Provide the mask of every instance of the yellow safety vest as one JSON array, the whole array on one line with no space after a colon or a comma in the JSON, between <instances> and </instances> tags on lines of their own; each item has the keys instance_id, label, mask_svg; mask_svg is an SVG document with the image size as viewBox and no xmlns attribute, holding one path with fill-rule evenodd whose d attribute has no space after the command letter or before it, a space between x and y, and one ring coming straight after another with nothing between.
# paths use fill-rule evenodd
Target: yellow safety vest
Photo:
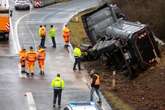
<instances>
[{"instance_id":1,"label":"yellow safety vest","mask_svg":"<svg viewBox=\"0 0 165 110\"><path fill-rule=\"evenodd\" d=\"M55 88L63 89L65 84L64 83L64 79L63 81L60 77L56 77L56 78L52 80L51 85L54 89Z\"/></svg>"},{"instance_id":2,"label":"yellow safety vest","mask_svg":"<svg viewBox=\"0 0 165 110\"><path fill-rule=\"evenodd\" d=\"M81 52L80 48L78 48L76 47L73 51L73 55L76 57L81 57Z\"/></svg>"}]
</instances>

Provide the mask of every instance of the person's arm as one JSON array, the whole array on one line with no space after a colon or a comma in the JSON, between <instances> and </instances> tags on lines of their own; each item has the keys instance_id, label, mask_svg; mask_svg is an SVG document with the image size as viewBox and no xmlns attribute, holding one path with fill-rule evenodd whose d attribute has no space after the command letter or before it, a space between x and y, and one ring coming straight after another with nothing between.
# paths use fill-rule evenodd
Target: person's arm
<instances>
[{"instance_id":1,"label":"person's arm","mask_svg":"<svg viewBox=\"0 0 165 110\"><path fill-rule=\"evenodd\" d=\"M48 36L51 37L51 31L49 29L48 34Z\"/></svg>"},{"instance_id":2,"label":"person's arm","mask_svg":"<svg viewBox=\"0 0 165 110\"><path fill-rule=\"evenodd\" d=\"M92 81L91 86L93 87L95 84L96 79L97 79L95 75L92 76Z\"/></svg>"},{"instance_id":3,"label":"person's arm","mask_svg":"<svg viewBox=\"0 0 165 110\"><path fill-rule=\"evenodd\" d=\"M40 38L41 36L41 29L39 27L38 34Z\"/></svg>"},{"instance_id":4,"label":"person's arm","mask_svg":"<svg viewBox=\"0 0 165 110\"><path fill-rule=\"evenodd\" d=\"M57 33L57 31L55 27L54 29L55 33L54 31L54 37L56 37Z\"/></svg>"},{"instance_id":5,"label":"person's arm","mask_svg":"<svg viewBox=\"0 0 165 110\"><path fill-rule=\"evenodd\" d=\"M53 79L51 83L52 88L56 87L55 86L55 81Z\"/></svg>"},{"instance_id":6,"label":"person's arm","mask_svg":"<svg viewBox=\"0 0 165 110\"><path fill-rule=\"evenodd\" d=\"M63 79L62 81L62 89L64 89L65 85L65 83Z\"/></svg>"}]
</instances>

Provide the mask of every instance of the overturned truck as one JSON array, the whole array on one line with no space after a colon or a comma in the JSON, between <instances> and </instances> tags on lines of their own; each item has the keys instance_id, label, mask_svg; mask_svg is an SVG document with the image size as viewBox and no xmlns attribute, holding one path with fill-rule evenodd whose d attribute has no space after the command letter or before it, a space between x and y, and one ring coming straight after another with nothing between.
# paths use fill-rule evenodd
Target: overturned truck
<instances>
[{"instance_id":1,"label":"overturned truck","mask_svg":"<svg viewBox=\"0 0 165 110\"><path fill-rule=\"evenodd\" d=\"M134 77L137 70L143 70L152 65L160 57L160 53L158 47L158 45L154 38L153 32L150 30L148 26L139 22L132 22L128 21L124 14L121 11L116 5L108 4L105 5L93 11L82 16L83 25L92 45L87 48L86 50L88 54L87 55L88 60L95 60L99 58L103 58L107 63L110 68L114 70L119 70L130 78Z\"/></svg>"}]
</instances>

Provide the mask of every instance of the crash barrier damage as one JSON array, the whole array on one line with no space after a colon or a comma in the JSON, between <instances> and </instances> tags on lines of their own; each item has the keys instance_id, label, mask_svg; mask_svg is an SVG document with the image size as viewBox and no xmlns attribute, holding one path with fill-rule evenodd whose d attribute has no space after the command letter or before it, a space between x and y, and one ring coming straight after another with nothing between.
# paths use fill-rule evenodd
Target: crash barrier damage
<instances>
[{"instance_id":1,"label":"crash barrier damage","mask_svg":"<svg viewBox=\"0 0 165 110\"><path fill-rule=\"evenodd\" d=\"M137 75L137 70L144 70L146 69L154 63L159 61L160 53L159 49L158 48L158 43L155 41L153 32L152 32L148 26L139 22L130 22L127 18L116 5L109 4L105 4L105 5L99 8L92 12L88 13L83 16L82 17L83 24L86 32L91 42L88 47L83 47L86 52L89 53L84 57L88 60L94 60L102 58L106 63L112 70L117 70L121 72L129 78L135 78L133 77Z\"/></svg>"},{"instance_id":2,"label":"crash barrier damage","mask_svg":"<svg viewBox=\"0 0 165 110\"><path fill-rule=\"evenodd\" d=\"M61 2L66 1L68 0L31 0L32 4L34 8L38 8L48 5L52 5L50 4Z\"/></svg>"}]
</instances>

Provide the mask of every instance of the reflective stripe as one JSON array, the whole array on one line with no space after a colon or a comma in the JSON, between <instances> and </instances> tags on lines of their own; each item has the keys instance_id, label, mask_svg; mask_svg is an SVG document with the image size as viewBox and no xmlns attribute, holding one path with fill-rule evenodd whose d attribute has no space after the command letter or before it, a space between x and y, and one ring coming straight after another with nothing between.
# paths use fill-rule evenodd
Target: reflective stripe
<instances>
[{"instance_id":1,"label":"reflective stripe","mask_svg":"<svg viewBox=\"0 0 165 110\"><path fill-rule=\"evenodd\" d=\"M30 61L35 61L36 59L36 53L34 52L31 52L27 53L27 60Z\"/></svg>"},{"instance_id":2,"label":"reflective stripe","mask_svg":"<svg viewBox=\"0 0 165 110\"><path fill-rule=\"evenodd\" d=\"M95 75L97 78L95 82L95 85L100 85L100 76L96 74Z\"/></svg>"}]
</instances>

